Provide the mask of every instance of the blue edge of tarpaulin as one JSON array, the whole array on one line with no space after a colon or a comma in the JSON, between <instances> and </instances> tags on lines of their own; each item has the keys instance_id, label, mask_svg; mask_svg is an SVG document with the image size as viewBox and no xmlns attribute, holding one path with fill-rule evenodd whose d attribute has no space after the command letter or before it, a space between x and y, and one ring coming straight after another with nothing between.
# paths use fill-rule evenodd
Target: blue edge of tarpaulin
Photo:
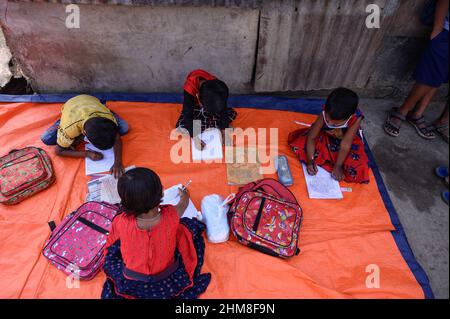
<instances>
[{"instance_id":1,"label":"blue edge of tarpaulin","mask_svg":"<svg viewBox=\"0 0 450 319\"><path fill-rule=\"evenodd\" d=\"M365 147L378 187L395 229L391 232L402 255L415 277L417 281L421 286L427 299L433 299L434 295L430 286L428 276L417 261L408 242L407 238L396 211L375 161L374 157L369 147L367 142L365 142ZM324 99L292 98L252 95L235 95L230 97L229 102L229 106L239 108L251 108L273 110L289 111L312 114L319 114L324 103ZM182 94L170 93L101 93L97 94L91 94L102 100L107 101L148 102L157 103L182 103L183 98ZM18 103L22 102L51 103L63 103L77 94L58 94L26 95L4 95L0 94L0 102L9 102Z\"/></svg>"}]
</instances>

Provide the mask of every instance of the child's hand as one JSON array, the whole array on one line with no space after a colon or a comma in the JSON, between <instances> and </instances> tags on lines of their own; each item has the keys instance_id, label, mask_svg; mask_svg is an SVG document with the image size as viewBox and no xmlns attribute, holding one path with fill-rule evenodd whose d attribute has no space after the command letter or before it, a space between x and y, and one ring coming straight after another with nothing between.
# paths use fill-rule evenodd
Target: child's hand
<instances>
[{"instance_id":1,"label":"child's hand","mask_svg":"<svg viewBox=\"0 0 450 319\"><path fill-rule=\"evenodd\" d=\"M187 188L183 187L181 188L179 188L179 192L180 200L176 206L175 207L176 210L179 217L181 218L187 208L189 204L189 200L190 196L189 191Z\"/></svg>"},{"instance_id":2,"label":"child's hand","mask_svg":"<svg viewBox=\"0 0 450 319\"><path fill-rule=\"evenodd\" d=\"M179 188L180 204L183 203L187 203L189 202L190 194L188 189L184 187L183 188Z\"/></svg>"},{"instance_id":3,"label":"child's hand","mask_svg":"<svg viewBox=\"0 0 450 319\"><path fill-rule=\"evenodd\" d=\"M315 163L316 162L312 162L307 165L307 170L308 174L312 176L316 175L318 171L317 166Z\"/></svg>"},{"instance_id":4,"label":"child's hand","mask_svg":"<svg viewBox=\"0 0 450 319\"><path fill-rule=\"evenodd\" d=\"M340 182L341 181L344 179L344 172L342 166L335 165L333 169L332 174L331 174L334 179Z\"/></svg>"},{"instance_id":5,"label":"child's hand","mask_svg":"<svg viewBox=\"0 0 450 319\"><path fill-rule=\"evenodd\" d=\"M110 172L114 177L116 179L120 178L123 174L124 172L124 168L122 164L123 163L117 163L115 162L112 167L111 166Z\"/></svg>"},{"instance_id":6,"label":"child's hand","mask_svg":"<svg viewBox=\"0 0 450 319\"><path fill-rule=\"evenodd\" d=\"M87 151L86 152L86 156L92 160L94 161L98 161L103 159L103 154L100 153L95 151L89 150Z\"/></svg>"}]
</instances>

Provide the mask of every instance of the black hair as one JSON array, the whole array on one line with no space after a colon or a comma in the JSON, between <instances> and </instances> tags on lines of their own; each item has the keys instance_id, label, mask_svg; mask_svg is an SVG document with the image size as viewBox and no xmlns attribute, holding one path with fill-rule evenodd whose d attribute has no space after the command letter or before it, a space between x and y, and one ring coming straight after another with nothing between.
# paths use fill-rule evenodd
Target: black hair
<instances>
[{"instance_id":1,"label":"black hair","mask_svg":"<svg viewBox=\"0 0 450 319\"><path fill-rule=\"evenodd\" d=\"M116 136L118 132L118 126L112 121L108 119L100 117L94 117L86 121L84 125L84 130L89 141L96 147L101 150L111 149L115 144Z\"/></svg>"},{"instance_id":2,"label":"black hair","mask_svg":"<svg viewBox=\"0 0 450 319\"><path fill-rule=\"evenodd\" d=\"M223 112L227 107L227 102L229 94L229 90L226 84L220 80L217 79L213 80L205 81L201 86L199 92L199 97L201 102L207 111L214 114L219 114Z\"/></svg>"},{"instance_id":3,"label":"black hair","mask_svg":"<svg viewBox=\"0 0 450 319\"><path fill-rule=\"evenodd\" d=\"M138 167L128 171L121 176L118 181L118 193L121 199L121 205L127 214L131 214L137 216L141 214L146 213L160 204L163 197L163 188L159 176L153 171L147 168Z\"/></svg>"},{"instance_id":4,"label":"black hair","mask_svg":"<svg viewBox=\"0 0 450 319\"><path fill-rule=\"evenodd\" d=\"M355 113L359 102L359 98L357 94L353 91L347 88L339 87L332 91L328 97L325 106L325 112L329 115L331 119L336 120L343 120L348 119L351 115Z\"/></svg>"}]
</instances>

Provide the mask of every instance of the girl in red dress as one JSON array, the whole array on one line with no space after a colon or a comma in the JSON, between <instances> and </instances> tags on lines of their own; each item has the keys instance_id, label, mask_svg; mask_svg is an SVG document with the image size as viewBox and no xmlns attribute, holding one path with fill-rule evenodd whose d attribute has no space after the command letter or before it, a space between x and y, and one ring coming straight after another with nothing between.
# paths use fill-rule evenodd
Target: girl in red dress
<instances>
[{"instance_id":1,"label":"girl in red dress","mask_svg":"<svg viewBox=\"0 0 450 319\"><path fill-rule=\"evenodd\" d=\"M107 240L106 249L106 257L103 269L107 277L102 293L102 298L107 299L135 298L144 299L169 299L173 298L192 299L196 298L206 290L211 278L210 274L200 274L204 253L204 240L202 236L205 226L198 221L185 218L180 219L189 203L189 193L186 188L180 189L180 200L178 206L160 205L163 195L163 188L158 175L148 168L135 168L125 173L118 181L118 192L121 198L121 205L124 212L116 217L113 221L112 228Z\"/></svg>"},{"instance_id":2,"label":"girl in red dress","mask_svg":"<svg viewBox=\"0 0 450 319\"><path fill-rule=\"evenodd\" d=\"M357 183L369 183L369 171L368 158L365 152L363 140L360 130L361 121L364 117L358 107L359 99L356 93L346 88L337 88L328 97L322 113L312 125L311 128L297 130L289 134L288 142L291 147L301 162L306 163L308 174L313 175L317 174L317 164L331 173L336 180Z\"/></svg>"}]
</instances>

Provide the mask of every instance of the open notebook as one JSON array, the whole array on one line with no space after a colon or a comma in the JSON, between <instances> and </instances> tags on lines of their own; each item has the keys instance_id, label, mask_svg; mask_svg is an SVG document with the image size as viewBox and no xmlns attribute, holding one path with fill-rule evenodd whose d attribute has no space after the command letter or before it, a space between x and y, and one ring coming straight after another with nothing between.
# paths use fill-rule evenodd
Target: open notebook
<instances>
[{"instance_id":1,"label":"open notebook","mask_svg":"<svg viewBox=\"0 0 450 319\"><path fill-rule=\"evenodd\" d=\"M102 201L114 204L120 203L120 198L118 194L117 188L118 180L113 176L109 174L95 174L91 176L92 180L87 184L88 188L88 192L87 201ZM136 167L133 165L125 168L125 172L126 172Z\"/></svg>"},{"instance_id":2,"label":"open notebook","mask_svg":"<svg viewBox=\"0 0 450 319\"><path fill-rule=\"evenodd\" d=\"M114 163L115 159L114 152L113 148L106 150L101 150L97 148L91 144L85 144L85 150L90 150L101 153L103 155L103 159L98 161L94 161L88 158L85 158L85 170L87 176L94 174L100 173L109 172Z\"/></svg>"},{"instance_id":3,"label":"open notebook","mask_svg":"<svg viewBox=\"0 0 450 319\"><path fill-rule=\"evenodd\" d=\"M191 144L192 160L195 162L203 161L218 160L223 158L222 139L222 134L220 130L216 129L208 129L201 133L200 137L202 141L206 144L205 148L201 151L196 148L195 143L193 138Z\"/></svg>"},{"instance_id":4,"label":"open notebook","mask_svg":"<svg viewBox=\"0 0 450 319\"><path fill-rule=\"evenodd\" d=\"M180 184L171 187L165 190L164 191L164 196L163 200L161 204L166 205L176 205L178 204L180 199L179 194L179 189L184 185ZM193 218L198 217L199 213L197 209L194 205L191 199L189 199L189 204L187 208L182 217Z\"/></svg>"},{"instance_id":5,"label":"open notebook","mask_svg":"<svg viewBox=\"0 0 450 319\"><path fill-rule=\"evenodd\" d=\"M308 191L310 199L342 199L343 195L340 187L339 182L332 178L331 174L322 168L323 167L318 166L318 171L316 175L312 176L308 174L306 165L302 164L307 186Z\"/></svg>"}]
</instances>

